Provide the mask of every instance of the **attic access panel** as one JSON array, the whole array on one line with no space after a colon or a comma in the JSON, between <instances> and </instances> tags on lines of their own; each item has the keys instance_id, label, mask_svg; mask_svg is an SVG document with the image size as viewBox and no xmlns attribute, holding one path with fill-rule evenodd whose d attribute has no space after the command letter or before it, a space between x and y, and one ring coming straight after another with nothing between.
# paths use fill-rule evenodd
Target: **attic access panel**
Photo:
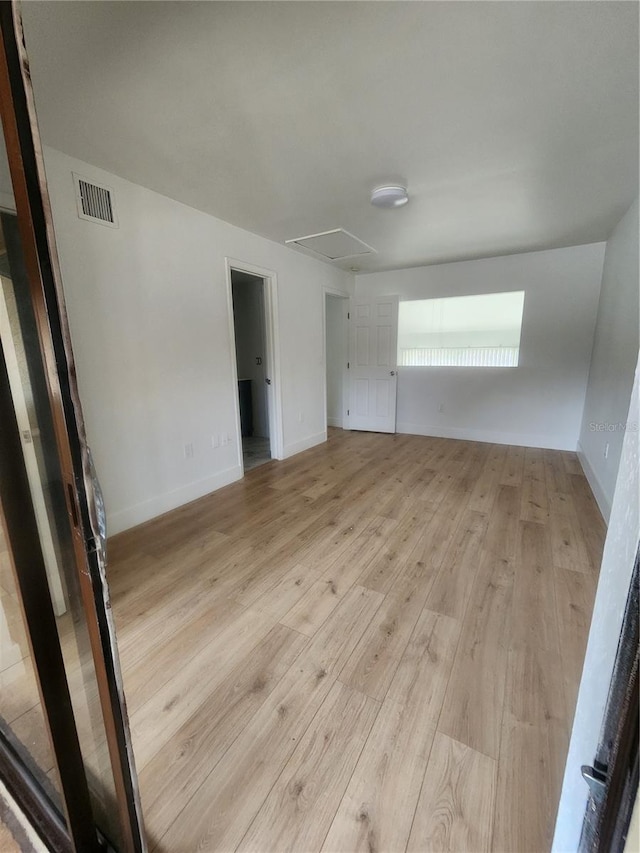
<instances>
[{"instance_id":1,"label":"attic access panel","mask_svg":"<svg viewBox=\"0 0 640 853\"><path fill-rule=\"evenodd\" d=\"M377 251L358 238L343 229L333 229L333 230L284 241L289 245L293 245L312 252L325 259L335 261L365 255L373 254Z\"/></svg>"}]
</instances>

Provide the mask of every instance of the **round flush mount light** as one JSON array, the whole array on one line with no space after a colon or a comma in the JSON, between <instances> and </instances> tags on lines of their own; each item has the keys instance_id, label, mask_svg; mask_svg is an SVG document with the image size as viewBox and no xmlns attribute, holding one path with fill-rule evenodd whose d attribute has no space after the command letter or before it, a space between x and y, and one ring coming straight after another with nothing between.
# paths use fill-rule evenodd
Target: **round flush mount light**
<instances>
[{"instance_id":1,"label":"round flush mount light","mask_svg":"<svg viewBox=\"0 0 640 853\"><path fill-rule=\"evenodd\" d=\"M371 203L375 206L383 208L396 208L405 205L409 199L406 187L396 185L379 186L373 190L371 196Z\"/></svg>"}]
</instances>

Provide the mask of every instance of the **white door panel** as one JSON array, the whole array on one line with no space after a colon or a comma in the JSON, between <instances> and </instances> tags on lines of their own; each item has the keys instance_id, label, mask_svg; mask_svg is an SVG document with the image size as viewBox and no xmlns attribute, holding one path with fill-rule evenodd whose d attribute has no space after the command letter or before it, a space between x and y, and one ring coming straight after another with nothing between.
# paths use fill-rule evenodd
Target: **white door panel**
<instances>
[{"instance_id":1,"label":"white door panel","mask_svg":"<svg viewBox=\"0 0 640 853\"><path fill-rule=\"evenodd\" d=\"M398 296L382 296L369 299L359 298L352 300L350 315L350 429L395 433L396 420Z\"/></svg>"}]
</instances>

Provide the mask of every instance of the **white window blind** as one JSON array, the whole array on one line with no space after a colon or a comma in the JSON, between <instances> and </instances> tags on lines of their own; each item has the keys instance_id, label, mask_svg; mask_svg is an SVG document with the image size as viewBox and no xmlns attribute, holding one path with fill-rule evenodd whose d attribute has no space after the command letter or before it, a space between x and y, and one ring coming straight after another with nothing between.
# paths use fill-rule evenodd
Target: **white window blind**
<instances>
[{"instance_id":1,"label":"white window blind","mask_svg":"<svg viewBox=\"0 0 640 853\"><path fill-rule=\"evenodd\" d=\"M518 363L519 347L488 347L448 348L416 348L400 349L398 364L406 366L461 366L484 367L516 367Z\"/></svg>"},{"instance_id":2,"label":"white window blind","mask_svg":"<svg viewBox=\"0 0 640 853\"><path fill-rule=\"evenodd\" d=\"M398 365L411 367L517 367L519 362L519 350L524 302L524 291L399 302Z\"/></svg>"}]
</instances>

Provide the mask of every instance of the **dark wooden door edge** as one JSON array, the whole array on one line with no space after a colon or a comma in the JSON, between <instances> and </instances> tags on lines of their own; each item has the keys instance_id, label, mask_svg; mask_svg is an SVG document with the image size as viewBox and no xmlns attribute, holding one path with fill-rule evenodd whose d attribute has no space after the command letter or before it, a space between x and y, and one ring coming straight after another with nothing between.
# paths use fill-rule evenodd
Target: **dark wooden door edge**
<instances>
[{"instance_id":1,"label":"dark wooden door edge","mask_svg":"<svg viewBox=\"0 0 640 853\"><path fill-rule=\"evenodd\" d=\"M88 786L74 716L40 541L13 403L4 354L0 348L0 498L0 515L4 521L16 586L19 591L36 678L64 797L70 834L78 851L98 850Z\"/></svg>"},{"instance_id":2,"label":"dark wooden door edge","mask_svg":"<svg viewBox=\"0 0 640 853\"><path fill-rule=\"evenodd\" d=\"M104 572L105 567L90 459L77 387L69 333L62 292L49 203L18 4L12 0L0 3L0 106L20 230L43 358L47 370L48 388L63 476L70 489L67 509L72 528L77 574L87 621L114 778L125 850L135 853L146 850L141 808L111 611Z\"/></svg>"},{"instance_id":3,"label":"dark wooden door edge","mask_svg":"<svg viewBox=\"0 0 640 853\"><path fill-rule=\"evenodd\" d=\"M640 548L636 555L604 716L598 749L592 766L583 768L583 775L591 782L579 849L583 853L616 853L623 850L638 789L639 765L639 735L640 713L639 680L640 654Z\"/></svg>"}]
</instances>

